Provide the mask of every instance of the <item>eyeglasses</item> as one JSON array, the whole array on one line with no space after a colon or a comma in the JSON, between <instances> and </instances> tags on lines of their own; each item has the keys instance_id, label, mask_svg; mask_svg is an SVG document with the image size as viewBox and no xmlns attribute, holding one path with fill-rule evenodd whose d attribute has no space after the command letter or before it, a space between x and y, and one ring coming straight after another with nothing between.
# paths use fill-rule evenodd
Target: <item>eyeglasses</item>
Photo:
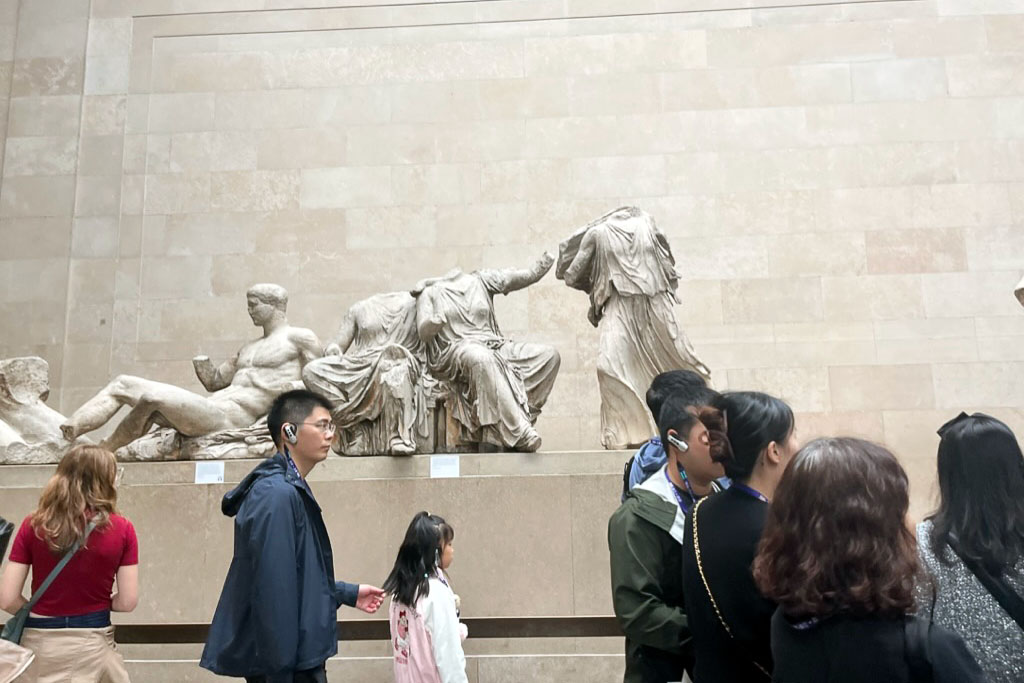
<instances>
[{"instance_id":1,"label":"eyeglasses","mask_svg":"<svg viewBox=\"0 0 1024 683\"><path fill-rule=\"evenodd\" d=\"M325 435L333 435L336 431L337 427L333 421L325 420L321 420L314 423L312 422L303 422L302 424L314 426Z\"/></svg>"}]
</instances>

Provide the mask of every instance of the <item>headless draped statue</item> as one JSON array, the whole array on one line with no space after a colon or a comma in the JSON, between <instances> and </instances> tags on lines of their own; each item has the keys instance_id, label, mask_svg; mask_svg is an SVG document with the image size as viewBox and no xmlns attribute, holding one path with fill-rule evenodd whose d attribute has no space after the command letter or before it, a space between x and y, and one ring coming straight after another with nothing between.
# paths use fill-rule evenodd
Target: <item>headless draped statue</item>
<instances>
[{"instance_id":1,"label":"headless draped statue","mask_svg":"<svg viewBox=\"0 0 1024 683\"><path fill-rule=\"evenodd\" d=\"M307 388L331 401L333 418L339 429L337 447L346 455L409 454L422 450L417 445L429 437L432 429L427 412L428 394L435 383L425 373L425 359L416 326L416 299L406 291L376 295L356 303L348 311L336 337L326 348L324 358L314 360L305 367L302 376Z\"/></svg>"},{"instance_id":2,"label":"headless draped statue","mask_svg":"<svg viewBox=\"0 0 1024 683\"><path fill-rule=\"evenodd\" d=\"M272 284L254 285L247 293L248 311L254 325L263 327L263 336L244 345L234 357L216 368L207 356L198 356L192 361L198 378L211 395L202 396L176 386L127 375L119 376L77 410L60 429L68 441L105 425L125 404L132 409L102 445L113 451L143 436L155 425L172 428L186 437L203 436L217 431L247 427L266 414L274 398L280 393L301 386L301 371L308 362L322 355L322 346L311 330L289 326L286 317L287 293L282 287Z\"/></svg>"},{"instance_id":3,"label":"headless draped statue","mask_svg":"<svg viewBox=\"0 0 1024 683\"><path fill-rule=\"evenodd\" d=\"M670 246L651 216L636 207L622 207L605 215L577 231L560 245L556 277L589 295L588 319L600 332L597 372L601 399L602 445L609 449L633 448L647 441L657 431L643 398L653 378L661 372L678 369L692 370L710 381L710 371L697 357L685 334L679 327L674 311L678 279Z\"/></svg>"},{"instance_id":4,"label":"headless draped statue","mask_svg":"<svg viewBox=\"0 0 1024 683\"><path fill-rule=\"evenodd\" d=\"M547 345L515 342L503 336L494 314L493 298L496 293L507 294L535 283L551 268L553 257L546 253L528 269L481 270L470 273L455 270L442 277L421 281L413 290L417 300L417 329L425 347L429 371L449 385L453 399L448 406L449 413L462 426L466 441L531 453L539 449L542 440L533 426L553 386L560 364L558 351Z\"/></svg>"}]
</instances>

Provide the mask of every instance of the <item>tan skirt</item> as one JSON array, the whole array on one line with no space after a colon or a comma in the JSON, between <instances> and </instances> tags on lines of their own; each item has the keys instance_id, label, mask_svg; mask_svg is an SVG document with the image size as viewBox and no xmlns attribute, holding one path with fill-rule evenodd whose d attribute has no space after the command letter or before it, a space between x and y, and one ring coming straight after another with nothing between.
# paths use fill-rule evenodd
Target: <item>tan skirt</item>
<instances>
[{"instance_id":1,"label":"tan skirt","mask_svg":"<svg viewBox=\"0 0 1024 683\"><path fill-rule=\"evenodd\" d=\"M35 653L36 657L29 669L17 679L17 683L130 683L123 659L118 652L114 637L114 626L101 628L25 629L21 644Z\"/></svg>"}]
</instances>

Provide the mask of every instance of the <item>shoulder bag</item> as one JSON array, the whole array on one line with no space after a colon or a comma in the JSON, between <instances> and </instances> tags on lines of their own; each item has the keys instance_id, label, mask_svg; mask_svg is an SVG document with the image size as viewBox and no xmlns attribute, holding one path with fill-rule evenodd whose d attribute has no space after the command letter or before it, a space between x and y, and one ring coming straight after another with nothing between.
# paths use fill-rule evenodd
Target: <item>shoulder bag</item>
<instances>
[{"instance_id":1,"label":"shoulder bag","mask_svg":"<svg viewBox=\"0 0 1024 683\"><path fill-rule=\"evenodd\" d=\"M1020 628L1024 630L1024 600L1010 585L1003 576L997 577L988 572L980 562L962 552L958 540L954 534L950 533L948 537L948 543L957 555L1008 615L1015 621Z\"/></svg>"}]
</instances>

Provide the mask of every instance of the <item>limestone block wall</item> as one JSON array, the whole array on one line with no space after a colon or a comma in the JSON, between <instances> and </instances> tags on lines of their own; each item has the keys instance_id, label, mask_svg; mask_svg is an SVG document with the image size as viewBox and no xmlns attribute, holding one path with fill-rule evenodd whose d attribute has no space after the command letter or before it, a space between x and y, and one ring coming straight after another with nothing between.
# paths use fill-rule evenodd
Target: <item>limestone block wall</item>
<instances>
[{"instance_id":1,"label":"limestone block wall","mask_svg":"<svg viewBox=\"0 0 1024 683\"><path fill-rule=\"evenodd\" d=\"M801 434L849 432L888 442L915 477L915 509L927 506L937 426L960 409L988 409L1024 433L1024 314L1010 292L1024 269L1024 7L1016 0L901 0L820 5L806 0L651 0L371 3L360 0L10 0L0 4L0 95L10 92L0 202L0 355L38 353L52 365L52 406L68 413L117 373L134 373L200 390L188 359L200 352L223 358L255 333L244 311L244 289L257 281L278 281L291 292L290 319L329 337L350 303L376 292L400 289L453 267L522 265L582 224L619 204L636 203L654 215L673 245L682 277L679 316L719 387L764 389L783 395L798 411ZM598 448L596 333L586 321L586 298L550 277L534 288L498 300L501 323L514 337L557 345L563 368L539 426L547 450Z\"/></svg>"}]
</instances>

